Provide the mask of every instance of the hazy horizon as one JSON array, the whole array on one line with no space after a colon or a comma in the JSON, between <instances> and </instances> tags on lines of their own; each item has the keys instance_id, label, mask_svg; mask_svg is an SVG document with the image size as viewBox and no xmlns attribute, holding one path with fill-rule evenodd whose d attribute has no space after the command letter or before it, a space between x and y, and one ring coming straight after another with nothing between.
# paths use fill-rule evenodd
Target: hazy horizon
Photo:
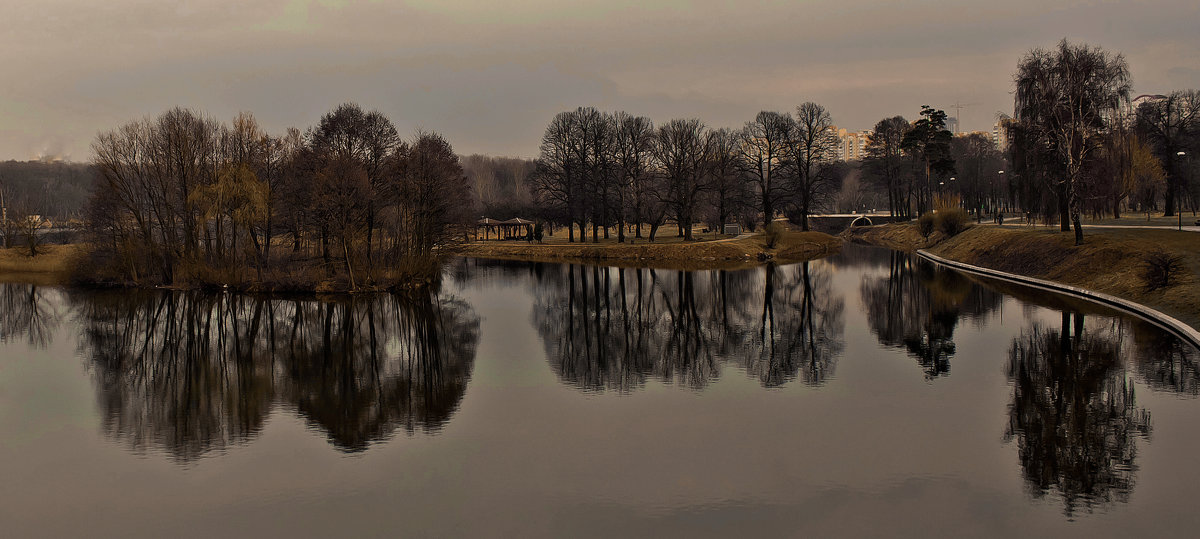
<instances>
[{"instance_id":1,"label":"hazy horizon","mask_svg":"<svg viewBox=\"0 0 1200 539\"><path fill-rule=\"evenodd\" d=\"M649 116L657 123L679 117L698 118L712 127L739 127L760 110L791 111L804 100L824 104L840 127L864 131L888 115L914 119L923 103L955 113L953 104L961 102L962 131L989 130L997 112L1011 113L1012 74L1021 55L1035 47L1050 47L1063 37L1125 54L1133 77L1134 95L1200 87L1200 68L1193 61L1200 49L1200 7L1191 2L1072 2L1055 6L1023 0L1004 3L929 1L914 6L866 2L659 2L650 7L627 1L561 3L531 0L508 4L420 1L401 3L366 1L165 2L113 1L100 6L87 2L51 0L7 7L0 29L0 57L8 70L0 90L0 160L57 157L86 162L96 133L179 106L200 110L224 122L247 110L271 133L314 125L322 114L347 101L385 113L406 136L419 128L443 133L458 153L534 157L545 126L555 113L585 105Z\"/></svg>"}]
</instances>

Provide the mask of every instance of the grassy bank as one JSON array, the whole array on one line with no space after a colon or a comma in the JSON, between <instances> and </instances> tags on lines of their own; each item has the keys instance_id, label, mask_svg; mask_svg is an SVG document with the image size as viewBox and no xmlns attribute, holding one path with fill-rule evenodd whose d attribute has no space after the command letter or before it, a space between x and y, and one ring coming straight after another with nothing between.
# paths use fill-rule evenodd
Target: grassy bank
<instances>
[{"instance_id":1,"label":"grassy bank","mask_svg":"<svg viewBox=\"0 0 1200 539\"><path fill-rule=\"evenodd\" d=\"M842 236L848 240L906 250L926 249L935 255L970 264L1026 276L1054 281L1116 296L1155 308L1196 328L1200 328L1200 234L1158 229L1085 229L1085 244L1075 247L1073 233L1046 228L975 226L953 237L934 235L927 241L922 238L913 224L896 224L850 230ZM1157 250L1182 257L1182 268L1168 287L1147 291L1143 275L1146 256Z\"/></svg>"},{"instance_id":2,"label":"grassy bank","mask_svg":"<svg viewBox=\"0 0 1200 539\"><path fill-rule=\"evenodd\" d=\"M598 243L559 243L533 244L523 242L479 241L463 245L458 252L464 256L484 258L544 262L568 262L686 270L717 269L733 269L756 266L768 260L778 263L792 263L826 256L837 252L842 242L838 238L819 232L801 232L789 230L784 232L774 248L768 248L766 237L761 233L738 239L715 239L687 242L671 239L652 243L641 240L618 244L614 239L602 240Z\"/></svg>"},{"instance_id":3,"label":"grassy bank","mask_svg":"<svg viewBox=\"0 0 1200 539\"><path fill-rule=\"evenodd\" d=\"M35 257L28 256L28 250L24 248L0 249L0 282L20 282L44 285L64 284L69 281L70 273L81 247L77 245L45 245L42 253Z\"/></svg>"}]
</instances>

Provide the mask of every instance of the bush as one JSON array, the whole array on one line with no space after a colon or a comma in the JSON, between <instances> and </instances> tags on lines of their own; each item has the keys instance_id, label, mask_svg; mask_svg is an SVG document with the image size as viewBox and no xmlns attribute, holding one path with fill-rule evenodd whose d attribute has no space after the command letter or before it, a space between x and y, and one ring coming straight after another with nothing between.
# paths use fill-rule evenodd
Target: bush
<instances>
[{"instance_id":1,"label":"bush","mask_svg":"<svg viewBox=\"0 0 1200 539\"><path fill-rule=\"evenodd\" d=\"M948 236L953 236L965 230L969 223L969 217L965 210L958 208L939 210L935 215L938 229Z\"/></svg>"},{"instance_id":2,"label":"bush","mask_svg":"<svg viewBox=\"0 0 1200 539\"><path fill-rule=\"evenodd\" d=\"M783 235L785 229L784 225L778 222L773 222L764 228L765 235L768 249L775 249Z\"/></svg>"},{"instance_id":3,"label":"bush","mask_svg":"<svg viewBox=\"0 0 1200 539\"><path fill-rule=\"evenodd\" d=\"M1169 286L1173 277L1182 269L1183 256L1172 255L1164 251L1156 250L1145 255L1143 259L1143 275L1147 291L1151 291Z\"/></svg>"},{"instance_id":4,"label":"bush","mask_svg":"<svg viewBox=\"0 0 1200 539\"><path fill-rule=\"evenodd\" d=\"M935 229L935 213L927 213L920 216L917 221L919 231L923 237L923 238L928 239Z\"/></svg>"},{"instance_id":5,"label":"bush","mask_svg":"<svg viewBox=\"0 0 1200 539\"><path fill-rule=\"evenodd\" d=\"M543 243L544 233L543 226L541 222L537 222L534 227L533 232L533 239L539 243Z\"/></svg>"}]
</instances>

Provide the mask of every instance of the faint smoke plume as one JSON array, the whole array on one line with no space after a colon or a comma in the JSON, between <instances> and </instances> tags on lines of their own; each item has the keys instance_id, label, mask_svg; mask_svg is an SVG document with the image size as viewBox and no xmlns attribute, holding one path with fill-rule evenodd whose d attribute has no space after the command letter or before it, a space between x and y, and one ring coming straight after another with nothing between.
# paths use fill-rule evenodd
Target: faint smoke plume
<instances>
[{"instance_id":1,"label":"faint smoke plume","mask_svg":"<svg viewBox=\"0 0 1200 539\"><path fill-rule=\"evenodd\" d=\"M69 155L64 150L64 145L62 141L59 137L50 137L42 141L29 151L30 159L43 162L57 162L69 160Z\"/></svg>"}]
</instances>

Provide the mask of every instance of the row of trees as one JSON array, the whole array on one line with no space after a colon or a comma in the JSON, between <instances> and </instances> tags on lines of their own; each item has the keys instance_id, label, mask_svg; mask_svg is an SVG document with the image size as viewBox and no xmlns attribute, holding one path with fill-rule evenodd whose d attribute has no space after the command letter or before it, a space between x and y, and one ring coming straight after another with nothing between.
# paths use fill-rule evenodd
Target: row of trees
<instances>
[{"instance_id":1,"label":"row of trees","mask_svg":"<svg viewBox=\"0 0 1200 539\"><path fill-rule=\"evenodd\" d=\"M47 239L66 240L71 236L65 232L48 235L52 227L60 230L76 228L79 223L77 219L86 200L94 175L91 165L56 161L0 162L0 247L7 248L22 246L31 256L40 253L40 247Z\"/></svg>"},{"instance_id":2,"label":"row of trees","mask_svg":"<svg viewBox=\"0 0 1200 539\"><path fill-rule=\"evenodd\" d=\"M1010 154L1016 197L1025 210L1048 217L1057 214L1063 231L1073 227L1077 244L1082 242L1081 215L1087 213L1098 216L1107 212L1118 218L1123 207L1148 212L1156 210L1161 199L1165 216L1175 215L1186 201L1194 212L1200 199L1189 155L1200 148L1200 94L1193 90L1138 97L1136 108L1130 99L1132 81L1124 56L1085 45L1076 45L1063 40L1053 50L1037 49L1021 58L1016 75L1015 118L1010 127Z\"/></svg>"},{"instance_id":3,"label":"row of trees","mask_svg":"<svg viewBox=\"0 0 1200 539\"><path fill-rule=\"evenodd\" d=\"M911 218L930 209L930 194L943 189L961 195L964 207L980 214L1014 210L1049 221L1056 218L1064 231L1074 225L1077 241L1083 241L1079 222L1083 214L1121 216L1122 210L1159 211L1170 217L1187 205L1194 213L1200 205L1200 174L1192 157L1200 148L1200 92L1188 90L1130 100L1131 79L1124 57L1093 47L1063 41L1055 49L1034 49L1020 60L1016 74L1015 119L1002 114L999 121L1009 141L1007 154L1002 154L985 132L954 136L944 129L945 113L925 107L916 123L899 116L879 120L870 135L861 171L864 182L876 194L843 195L849 206L870 207L887 205L895 218Z\"/></svg>"},{"instance_id":4,"label":"row of trees","mask_svg":"<svg viewBox=\"0 0 1200 539\"><path fill-rule=\"evenodd\" d=\"M574 241L576 226L581 240L586 241L589 224L593 241L598 241L601 228L605 237L615 225L619 242L624 242L627 227L640 239L645 225L650 240L669 218L676 223L683 238L691 240L693 224L704 222L715 226L739 221L752 227L757 219L767 225L781 212L792 212L807 230L807 216L823 206L838 187L842 175L834 165L838 141L828 112L820 105L809 102L798 106L794 114L763 111L739 130L710 128L697 119L674 119L656 127L650 119L621 112L607 113L586 106L556 115L546 129L530 184L545 217L567 226L569 241Z\"/></svg>"},{"instance_id":5,"label":"row of trees","mask_svg":"<svg viewBox=\"0 0 1200 539\"><path fill-rule=\"evenodd\" d=\"M461 235L460 225L470 221L474 195L457 157L444 137L420 131L410 141L403 140L390 120L378 112L367 112L353 104L343 104L322 117L319 124L302 133L293 128L278 136L265 133L250 113L241 113L230 126L188 109L173 108L154 119L139 120L100 135L93 145L98 179L86 213L94 235L96 271L101 279L148 283L205 282L310 288L320 281L351 289L388 285L410 277L434 273L441 248Z\"/></svg>"},{"instance_id":6,"label":"row of trees","mask_svg":"<svg viewBox=\"0 0 1200 539\"><path fill-rule=\"evenodd\" d=\"M892 216L896 218L908 219L931 209L937 189L934 184L941 185L956 172L956 160L953 152L955 140L952 133L946 129L946 112L924 105L920 113L921 119L911 123L900 115L879 121L870 135L866 149L868 157L864 163L866 172L886 194L887 205ZM964 154L975 148L964 148L959 150Z\"/></svg>"}]
</instances>

